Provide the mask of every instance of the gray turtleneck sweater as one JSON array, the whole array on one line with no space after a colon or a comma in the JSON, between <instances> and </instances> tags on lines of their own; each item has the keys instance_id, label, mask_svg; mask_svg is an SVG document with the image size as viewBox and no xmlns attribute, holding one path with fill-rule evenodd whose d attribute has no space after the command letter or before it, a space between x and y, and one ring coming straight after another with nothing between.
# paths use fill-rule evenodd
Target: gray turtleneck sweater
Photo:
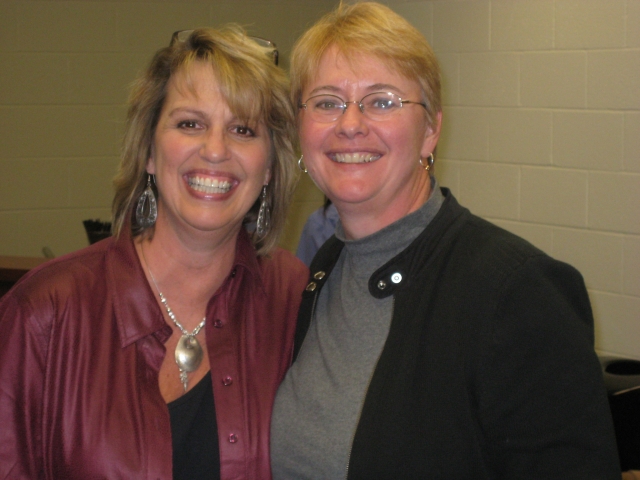
<instances>
[{"instance_id":1,"label":"gray turtleneck sweater","mask_svg":"<svg viewBox=\"0 0 640 480\"><path fill-rule=\"evenodd\" d=\"M319 296L311 326L297 359L287 374L277 394L272 421L271 447L273 479L337 479L346 477L350 450L369 382L387 337L393 313L393 296L377 300L368 293L368 280L376 270L403 250L423 231L439 210L443 200L440 190L432 180L432 194L428 201L419 209L374 234L358 240L346 240L340 222L336 230L336 236L345 243L338 261Z\"/></svg>"}]
</instances>

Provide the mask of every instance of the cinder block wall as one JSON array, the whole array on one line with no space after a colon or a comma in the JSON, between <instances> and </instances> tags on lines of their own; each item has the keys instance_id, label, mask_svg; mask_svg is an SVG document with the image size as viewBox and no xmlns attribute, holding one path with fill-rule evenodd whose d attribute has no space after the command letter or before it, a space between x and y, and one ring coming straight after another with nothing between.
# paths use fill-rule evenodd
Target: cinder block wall
<instances>
[{"instance_id":1,"label":"cinder block wall","mask_svg":"<svg viewBox=\"0 0 640 480\"><path fill-rule=\"evenodd\" d=\"M585 276L596 318L596 342L599 352L640 358L640 0L606 0L390 1L385 2L416 25L431 42L443 66L445 103L443 136L438 151L436 174L441 184L450 187L462 203L476 213L522 236L551 255L575 265ZM127 86L155 49L165 44L174 30L235 21L249 25L251 33L271 38L281 47L285 68L290 47L304 27L334 6L336 1L273 0L159 1L4 1L0 3L0 255L40 255L43 246L49 246L57 256L88 244L80 221L89 218L108 219L111 194L110 182L117 160ZM322 196L306 176L302 176L282 244L293 250L306 216L321 204Z\"/></svg>"},{"instance_id":2,"label":"cinder block wall","mask_svg":"<svg viewBox=\"0 0 640 480\"><path fill-rule=\"evenodd\" d=\"M388 2L397 11L412 21L429 39L443 67L445 102L443 136L439 145L436 174L441 184L450 187L461 203L476 213L522 236L546 252L577 267L585 277L596 319L596 345L599 352L640 358L640 0L539 0L449 1Z\"/></svg>"},{"instance_id":3,"label":"cinder block wall","mask_svg":"<svg viewBox=\"0 0 640 480\"><path fill-rule=\"evenodd\" d=\"M231 21L244 25L251 34L271 39L279 46L283 68L288 69L288 55L294 41L306 27L334 5L334 0L219 0L117 1L105 0L59 1L1 0L0 5L0 255L42 256L42 247L48 247L58 256L89 245L81 221L87 219L109 220L112 195L111 180L117 167L128 87L138 71L146 65L155 51L169 42L172 32L202 26L218 26ZM295 247L300 222L293 221L284 241L289 248ZM322 196L314 189L297 196L300 206ZM303 215L308 210L297 208L294 213Z\"/></svg>"}]
</instances>

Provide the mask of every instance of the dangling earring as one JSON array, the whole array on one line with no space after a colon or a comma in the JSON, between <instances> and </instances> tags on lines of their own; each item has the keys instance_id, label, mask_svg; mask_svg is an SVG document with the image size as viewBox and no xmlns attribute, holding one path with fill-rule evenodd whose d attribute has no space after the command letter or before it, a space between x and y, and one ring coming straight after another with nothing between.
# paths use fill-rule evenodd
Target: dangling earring
<instances>
[{"instance_id":1,"label":"dangling earring","mask_svg":"<svg viewBox=\"0 0 640 480\"><path fill-rule=\"evenodd\" d=\"M256 232L260 238L264 237L267 233L270 227L270 209L267 198L267 185L264 185L261 196L261 202L258 214L256 225Z\"/></svg>"},{"instance_id":2,"label":"dangling earring","mask_svg":"<svg viewBox=\"0 0 640 480\"><path fill-rule=\"evenodd\" d=\"M302 162L303 158L303 156L302 154L300 158L299 158L297 163L300 170L305 173L308 173L308 171L306 167Z\"/></svg>"},{"instance_id":3,"label":"dangling earring","mask_svg":"<svg viewBox=\"0 0 640 480\"><path fill-rule=\"evenodd\" d=\"M155 195L151 187L151 181L152 175L148 174L147 184L145 189L138 199L136 210L136 221L138 225L143 228L147 228L152 226L155 224L157 217L157 204ZM154 184L155 182L155 176L154 178Z\"/></svg>"},{"instance_id":4,"label":"dangling earring","mask_svg":"<svg viewBox=\"0 0 640 480\"><path fill-rule=\"evenodd\" d=\"M420 156L419 162L422 167L428 172L430 172L430 170L433 166L434 162L434 158L433 153L430 153L428 157L426 159L426 166L423 162L423 158L421 157Z\"/></svg>"}]
</instances>

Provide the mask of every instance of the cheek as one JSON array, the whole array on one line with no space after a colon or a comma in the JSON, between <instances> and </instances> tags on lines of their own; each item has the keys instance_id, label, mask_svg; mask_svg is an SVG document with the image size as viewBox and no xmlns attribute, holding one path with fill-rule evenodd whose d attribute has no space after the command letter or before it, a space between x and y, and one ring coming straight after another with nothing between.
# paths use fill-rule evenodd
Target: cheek
<instances>
[{"instance_id":1,"label":"cheek","mask_svg":"<svg viewBox=\"0 0 640 480\"><path fill-rule=\"evenodd\" d=\"M301 152L304 156L303 163L311 176L317 175L317 172L327 166L326 164L327 160L325 156L325 150L324 146L326 142L327 134L325 130L314 128L309 128L300 139L301 148ZM303 135L301 130L301 135Z\"/></svg>"},{"instance_id":2,"label":"cheek","mask_svg":"<svg viewBox=\"0 0 640 480\"><path fill-rule=\"evenodd\" d=\"M155 142L153 152L153 161L156 171L165 168L170 168L182 158L188 153L189 148L187 144L176 139L168 135L164 135Z\"/></svg>"},{"instance_id":3,"label":"cheek","mask_svg":"<svg viewBox=\"0 0 640 480\"><path fill-rule=\"evenodd\" d=\"M414 125L399 125L396 128L380 134L385 136L384 137L388 146L403 157L413 159L417 162L420 156L426 132Z\"/></svg>"},{"instance_id":4,"label":"cheek","mask_svg":"<svg viewBox=\"0 0 640 480\"><path fill-rule=\"evenodd\" d=\"M310 150L306 153L310 155L317 153L312 149L316 148L326 135L326 133L329 128L315 122L306 121L302 120L299 127L299 134L301 146L303 150Z\"/></svg>"},{"instance_id":5,"label":"cheek","mask_svg":"<svg viewBox=\"0 0 640 480\"><path fill-rule=\"evenodd\" d=\"M266 146L257 146L249 149L244 152L244 156L252 176L255 176L257 181L263 184L269 181L271 174L271 166L270 151L268 145Z\"/></svg>"}]
</instances>

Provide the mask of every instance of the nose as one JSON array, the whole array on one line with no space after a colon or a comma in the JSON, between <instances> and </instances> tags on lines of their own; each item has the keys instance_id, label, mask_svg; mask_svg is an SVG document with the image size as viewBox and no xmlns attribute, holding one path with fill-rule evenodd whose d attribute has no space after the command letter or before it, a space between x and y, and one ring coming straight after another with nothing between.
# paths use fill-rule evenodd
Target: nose
<instances>
[{"instance_id":1,"label":"nose","mask_svg":"<svg viewBox=\"0 0 640 480\"><path fill-rule=\"evenodd\" d=\"M363 113L359 102L355 101L345 102L345 111L338 117L336 127L337 133L345 135L350 138L359 134L366 135L368 132L368 127L366 122L366 118ZM349 108L351 104L353 104L354 108Z\"/></svg>"},{"instance_id":2,"label":"nose","mask_svg":"<svg viewBox=\"0 0 640 480\"><path fill-rule=\"evenodd\" d=\"M222 129L212 128L203 136L199 152L202 158L209 162L216 163L223 161L229 158L229 148L226 137Z\"/></svg>"}]
</instances>

